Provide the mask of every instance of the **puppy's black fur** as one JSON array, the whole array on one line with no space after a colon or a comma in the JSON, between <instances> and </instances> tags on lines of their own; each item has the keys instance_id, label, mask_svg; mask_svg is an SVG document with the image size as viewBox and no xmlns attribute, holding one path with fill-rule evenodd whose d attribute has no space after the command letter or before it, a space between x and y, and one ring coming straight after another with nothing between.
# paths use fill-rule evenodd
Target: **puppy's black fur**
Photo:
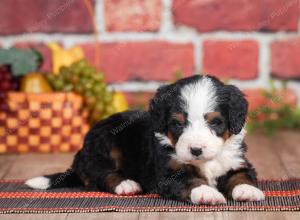
<instances>
[{"instance_id":1,"label":"puppy's black fur","mask_svg":"<svg viewBox=\"0 0 300 220\"><path fill-rule=\"evenodd\" d=\"M175 145L187 124L186 117L187 117L180 95L181 88L202 79L202 76L193 76L159 88L155 96L150 102L149 111L129 111L116 114L96 124L86 135L83 148L77 153L71 168L64 173L45 176L50 179L50 188L81 186L101 191L114 192L116 187L124 180L129 179L136 181L141 185L143 193L158 193L162 196L181 200L190 201L191 190L203 184L208 184L207 180L201 169L195 165L182 163L170 156L175 153ZM225 85L214 77L209 77L213 82L216 89L218 106L216 112L221 113L210 122L211 129L215 131L218 136L226 138L241 131L245 123L247 112L248 104L240 90L233 86ZM250 163L245 159L245 163L235 170L231 170L217 178L217 187L219 191L230 197L234 186L245 183L252 185L256 185L256 173ZM172 140L172 145L162 144L155 136L156 132L166 134ZM181 114L179 121L174 119L173 113ZM243 142L240 147L242 151L246 152L246 146Z\"/></svg>"}]
</instances>

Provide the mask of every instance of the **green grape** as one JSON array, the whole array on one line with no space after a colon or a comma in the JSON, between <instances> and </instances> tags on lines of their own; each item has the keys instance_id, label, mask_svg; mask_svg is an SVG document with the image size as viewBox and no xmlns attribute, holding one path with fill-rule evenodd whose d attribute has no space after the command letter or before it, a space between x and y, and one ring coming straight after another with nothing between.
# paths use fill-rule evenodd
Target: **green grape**
<instances>
[{"instance_id":1,"label":"green grape","mask_svg":"<svg viewBox=\"0 0 300 220\"><path fill-rule=\"evenodd\" d=\"M75 91L80 94L82 94L84 90L84 88L81 84L77 84L75 87Z\"/></svg>"},{"instance_id":2,"label":"green grape","mask_svg":"<svg viewBox=\"0 0 300 220\"><path fill-rule=\"evenodd\" d=\"M114 106L110 105L108 105L105 110L105 113L110 114L111 116L111 114L115 113L115 109Z\"/></svg>"},{"instance_id":3,"label":"green grape","mask_svg":"<svg viewBox=\"0 0 300 220\"><path fill-rule=\"evenodd\" d=\"M76 62L75 65L79 66L78 67L83 69L87 67L88 66L89 66L88 62L84 59L81 60Z\"/></svg>"},{"instance_id":4,"label":"green grape","mask_svg":"<svg viewBox=\"0 0 300 220\"><path fill-rule=\"evenodd\" d=\"M93 86L93 84L92 80L87 80L85 84L84 85L85 89L87 90L91 90Z\"/></svg>"},{"instance_id":5,"label":"green grape","mask_svg":"<svg viewBox=\"0 0 300 220\"><path fill-rule=\"evenodd\" d=\"M93 90L94 94L98 94L103 93L106 89L105 85L102 83L97 83L97 84L93 86Z\"/></svg>"},{"instance_id":6,"label":"green grape","mask_svg":"<svg viewBox=\"0 0 300 220\"><path fill-rule=\"evenodd\" d=\"M111 93L106 91L105 95L103 97L102 96L104 103L108 104L112 102L113 97Z\"/></svg>"},{"instance_id":7,"label":"green grape","mask_svg":"<svg viewBox=\"0 0 300 220\"><path fill-rule=\"evenodd\" d=\"M93 93L90 91L84 91L84 94L85 98L93 97Z\"/></svg>"},{"instance_id":8,"label":"green grape","mask_svg":"<svg viewBox=\"0 0 300 220\"><path fill-rule=\"evenodd\" d=\"M64 66L62 66L61 68L60 66L59 75L64 75L69 73L69 68Z\"/></svg>"},{"instance_id":9,"label":"green grape","mask_svg":"<svg viewBox=\"0 0 300 220\"><path fill-rule=\"evenodd\" d=\"M104 78L103 74L98 72L97 73L92 76L92 77L95 81L102 82Z\"/></svg>"},{"instance_id":10,"label":"green grape","mask_svg":"<svg viewBox=\"0 0 300 220\"><path fill-rule=\"evenodd\" d=\"M63 90L66 92L74 91L73 90L74 86L72 84L68 84L64 86Z\"/></svg>"},{"instance_id":11,"label":"green grape","mask_svg":"<svg viewBox=\"0 0 300 220\"><path fill-rule=\"evenodd\" d=\"M83 58L82 60L75 62L70 66L70 69L74 69L72 70L77 69L81 69L85 68L86 64L85 65L85 61Z\"/></svg>"},{"instance_id":12,"label":"green grape","mask_svg":"<svg viewBox=\"0 0 300 220\"><path fill-rule=\"evenodd\" d=\"M59 81L63 83L63 85L65 80L64 77L60 74L58 74L56 78L56 81Z\"/></svg>"},{"instance_id":13,"label":"green grape","mask_svg":"<svg viewBox=\"0 0 300 220\"><path fill-rule=\"evenodd\" d=\"M64 86L64 85L63 81L59 80L56 80L53 85L56 90L61 91L63 90Z\"/></svg>"},{"instance_id":14,"label":"green grape","mask_svg":"<svg viewBox=\"0 0 300 220\"><path fill-rule=\"evenodd\" d=\"M102 112L104 110L104 106L102 102L97 100L96 102L95 109L97 111Z\"/></svg>"},{"instance_id":15,"label":"green grape","mask_svg":"<svg viewBox=\"0 0 300 220\"><path fill-rule=\"evenodd\" d=\"M51 84L56 80L56 76L53 74L46 74L47 79L49 80Z\"/></svg>"},{"instance_id":16,"label":"green grape","mask_svg":"<svg viewBox=\"0 0 300 220\"><path fill-rule=\"evenodd\" d=\"M85 77L82 77L79 82L80 82L81 85L84 86L88 83L89 79Z\"/></svg>"},{"instance_id":17,"label":"green grape","mask_svg":"<svg viewBox=\"0 0 300 220\"><path fill-rule=\"evenodd\" d=\"M72 68L72 71L73 75L77 75L75 76L79 75L81 75L79 74L83 71L82 70L81 68Z\"/></svg>"},{"instance_id":18,"label":"green grape","mask_svg":"<svg viewBox=\"0 0 300 220\"><path fill-rule=\"evenodd\" d=\"M93 75L96 71L93 67L87 67L84 72L83 75L86 77L92 77Z\"/></svg>"}]
</instances>

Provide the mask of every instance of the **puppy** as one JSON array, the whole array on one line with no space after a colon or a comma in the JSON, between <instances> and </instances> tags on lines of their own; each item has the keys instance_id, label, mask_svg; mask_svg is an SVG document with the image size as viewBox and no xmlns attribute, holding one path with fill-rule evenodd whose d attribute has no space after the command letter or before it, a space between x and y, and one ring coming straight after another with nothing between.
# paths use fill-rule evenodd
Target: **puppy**
<instances>
[{"instance_id":1,"label":"puppy","mask_svg":"<svg viewBox=\"0 0 300 220\"><path fill-rule=\"evenodd\" d=\"M160 87L151 102L148 111L129 111L116 114L96 124L86 135L83 148L77 153L70 169L62 173L33 178L26 181L27 186L37 189L49 189L63 187L77 187L82 186L96 190L109 192L124 195L142 193L159 193L162 197L188 201L197 204L218 204L226 202L226 198L241 201L258 201L264 199L264 193L256 187L256 172L252 166L245 157L246 147L244 140L245 132L244 128L248 104L243 94L237 87L230 85L225 85L214 77L197 75L180 80L173 84Z\"/></svg>"}]
</instances>

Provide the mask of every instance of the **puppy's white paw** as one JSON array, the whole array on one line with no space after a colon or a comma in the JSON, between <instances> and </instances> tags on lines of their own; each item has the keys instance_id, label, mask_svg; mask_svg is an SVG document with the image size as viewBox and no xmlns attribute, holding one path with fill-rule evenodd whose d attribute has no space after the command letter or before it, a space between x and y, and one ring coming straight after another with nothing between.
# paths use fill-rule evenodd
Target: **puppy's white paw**
<instances>
[{"instance_id":1,"label":"puppy's white paw","mask_svg":"<svg viewBox=\"0 0 300 220\"><path fill-rule=\"evenodd\" d=\"M260 201L265 199L265 196L263 192L259 189L251 185L247 184L242 184L235 186L232 192L232 198L237 201Z\"/></svg>"},{"instance_id":2,"label":"puppy's white paw","mask_svg":"<svg viewBox=\"0 0 300 220\"><path fill-rule=\"evenodd\" d=\"M25 186L26 185L34 189L48 189L50 187L51 183L50 184L50 179L43 176L39 176L41 177L37 177L30 179L29 179L25 182Z\"/></svg>"},{"instance_id":3,"label":"puppy's white paw","mask_svg":"<svg viewBox=\"0 0 300 220\"><path fill-rule=\"evenodd\" d=\"M116 194L123 195L137 194L138 193L142 191L141 188L141 186L136 182L132 180L128 179L123 181L118 185L116 186L115 190L114 190Z\"/></svg>"},{"instance_id":4,"label":"puppy's white paw","mask_svg":"<svg viewBox=\"0 0 300 220\"><path fill-rule=\"evenodd\" d=\"M207 185L202 185L191 190L191 201L195 204L213 204L211 205L226 203L226 200L224 196L218 191L214 188Z\"/></svg>"}]
</instances>

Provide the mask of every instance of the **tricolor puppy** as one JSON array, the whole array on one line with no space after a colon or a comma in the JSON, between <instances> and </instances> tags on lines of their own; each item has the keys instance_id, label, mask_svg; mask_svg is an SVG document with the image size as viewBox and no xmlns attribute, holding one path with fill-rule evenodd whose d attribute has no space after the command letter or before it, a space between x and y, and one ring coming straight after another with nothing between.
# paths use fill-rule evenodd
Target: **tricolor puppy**
<instances>
[{"instance_id":1,"label":"tricolor puppy","mask_svg":"<svg viewBox=\"0 0 300 220\"><path fill-rule=\"evenodd\" d=\"M98 123L90 130L85 139L83 148L76 155L71 168L65 172L31 179L26 182L28 186L38 189L49 189L63 187L75 187L82 186L101 191L105 191L118 194L158 193L163 197L172 198L191 202L195 204L217 204L226 202L226 198L230 198L240 201L257 201L265 199L262 191L256 187L256 172L252 166L245 157L246 147L244 140L245 133L244 128L248 104L240 90L233 85L225 85L216 78L208 76L194 76L182 79L173 84L160 87L151 101L148 112L136 111L129 111L116 114Z\"/></svg>"}]
</instances>

